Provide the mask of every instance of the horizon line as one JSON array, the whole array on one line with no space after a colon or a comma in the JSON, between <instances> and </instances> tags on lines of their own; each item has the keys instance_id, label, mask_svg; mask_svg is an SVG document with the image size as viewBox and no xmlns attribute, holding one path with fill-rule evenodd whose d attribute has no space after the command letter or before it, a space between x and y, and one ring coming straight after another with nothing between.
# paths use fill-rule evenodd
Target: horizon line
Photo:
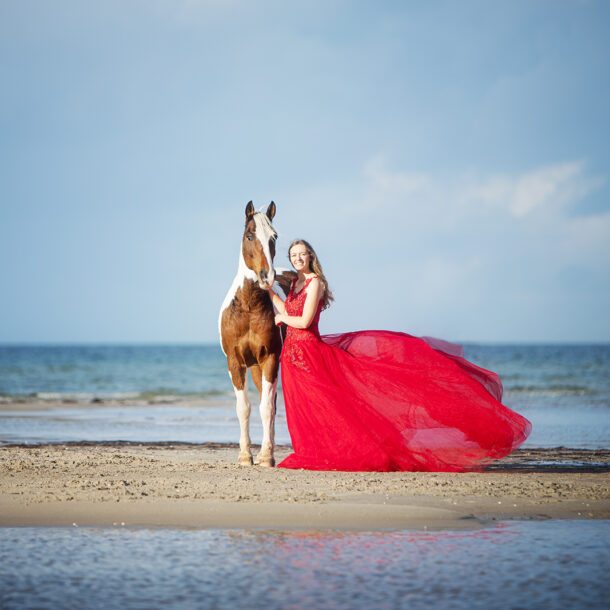
<instances>
[{"instance_id":1,"label":"horizon line","mask_svg":"<svg viewBox=\"0 0 610 610\"><path fill-rule=\"evenodd\" d=\"M64 341L0 341L0 348L5 347L206 347L215 346L220 348L220 341L108 341L104 340ZM599 346L610 345L610 339L596 340L528 340L450 340L442 339L452 343L463 345L525 346Z\"/></svg>"}]
</instances>

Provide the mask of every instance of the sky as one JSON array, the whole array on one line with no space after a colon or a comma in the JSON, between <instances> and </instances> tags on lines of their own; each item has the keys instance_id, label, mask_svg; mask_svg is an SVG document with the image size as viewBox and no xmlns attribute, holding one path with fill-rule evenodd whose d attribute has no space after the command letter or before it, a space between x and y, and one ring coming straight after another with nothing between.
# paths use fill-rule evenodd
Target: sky
<instances>
[{"instance_id":1,"label":"sky","mask_svg":"<svg viewBox=\"0 0 610 610\"><path fill-rule=\"evenodd\" d=\"M103 2L0 0L0 343L209 343L217 341L218 310L236 272L246 203L277 203L278 265L288 266L286 247L293 238L302 237L314 244L336 299L321 321L322 333L379 328L466 342L609 342L610 330L610 0L403 1L107 0Z\"/></svg>"}]
</instances>

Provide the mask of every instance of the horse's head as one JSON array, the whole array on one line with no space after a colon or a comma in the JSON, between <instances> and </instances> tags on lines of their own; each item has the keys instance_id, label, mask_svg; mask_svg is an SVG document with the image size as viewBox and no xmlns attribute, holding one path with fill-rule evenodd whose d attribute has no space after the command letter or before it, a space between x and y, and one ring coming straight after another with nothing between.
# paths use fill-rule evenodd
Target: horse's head
<instances>
[{"instance_id":1,"label":"horse's head","mask_svg":"<svg viewBox=\"0 0 610 610\"><path fill-rule=\"evenodd\" d=\"M242 242L242 253L245 265L256 274L260 288L265 289L273 284L275 277L275 270L273 266L273 261L275 254L275 242L277 238L277 234L271 223L276 211L276 205L272 201L265 212L255 211L252 201L247 204L245 212L246 216L245 227Z\"/></svg>"}]
</instances>

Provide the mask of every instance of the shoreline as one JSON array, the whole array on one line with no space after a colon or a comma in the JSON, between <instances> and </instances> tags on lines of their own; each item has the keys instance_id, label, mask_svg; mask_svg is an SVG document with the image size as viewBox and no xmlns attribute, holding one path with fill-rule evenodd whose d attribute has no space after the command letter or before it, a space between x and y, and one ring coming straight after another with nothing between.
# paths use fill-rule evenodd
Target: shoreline
<instances>
[{"instance_id":1,"label":"shoreline","mask_svg":"<svg viewBox=\"0 0 610 610\"><path fill-rule=\"evenodd\" d=\"M366 472L309 471L237 466L237 446L233 443L147 443L125 442L94 443L84 442L37 445L5 445L0 447L0 526L104 526L292 530L347 530L366 531L414 529L473 529L504 520L561 519L610 519L610 450L548 449L521 449L478 473ZM276 455L278 462L291 451L287 446L277 446Z\"/></svg>"},{"instance_id":2,"label":"shoreline","mask_svg":"<svg viewBox=\"0 0 610 610\"><path fill-rule=\"evenodd\" d=\"M177 406L190 407L226 406L234 407L234 396L228 393L211 393L207 395L199 395L195 394L183 395L160 394L153 397L147 397L143 395L132 397L103 397L92 395L86 398L79 397L69 398L14 397L0 396L0 412L21 412L66 409L121 407Z\"/></svg>"}]
</instances>

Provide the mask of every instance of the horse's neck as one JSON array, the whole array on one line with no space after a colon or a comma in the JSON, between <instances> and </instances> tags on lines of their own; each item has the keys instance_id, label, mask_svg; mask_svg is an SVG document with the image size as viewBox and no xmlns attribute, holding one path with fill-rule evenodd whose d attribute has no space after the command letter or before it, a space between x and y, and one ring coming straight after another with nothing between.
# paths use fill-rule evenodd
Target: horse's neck
<instances>
[{"instance_id":1,"label":"horse's neck","mask_svg":"<svg viewBox=\"0 0 610 610\"><path fill-rule=\"evenodd\" d=\"M239 258L238 269L236 278L242 278L246 280L256 281L257 279L256 273L247 266L240 249L240 254Z\"/></svg>"},{"instance_id":2,"label":"horse's neck","mask_svg":"<svg viewBox=\"0 0 610 610\"><path fill-rule=\"evenodd\" d=\"M257 281L252 280L245 278L241 286L241 289L237 291L236 296L240 308L246 311L251 311L256 309L269 307L271 302L267 294L267 291L260 288Z\"/></svg>"},{"instance_id":3,"label":"horse's neck","mask_svg":"<svg viewBox=\"0 0 610 610\"><path fill-rule=\"evenodd\" d=\"M258 285L258 283L250 279L246 278L243 280L241 292L244 297L249 298L256 296L258 292L263 292Z\"/></svg>"}]
</instances>

